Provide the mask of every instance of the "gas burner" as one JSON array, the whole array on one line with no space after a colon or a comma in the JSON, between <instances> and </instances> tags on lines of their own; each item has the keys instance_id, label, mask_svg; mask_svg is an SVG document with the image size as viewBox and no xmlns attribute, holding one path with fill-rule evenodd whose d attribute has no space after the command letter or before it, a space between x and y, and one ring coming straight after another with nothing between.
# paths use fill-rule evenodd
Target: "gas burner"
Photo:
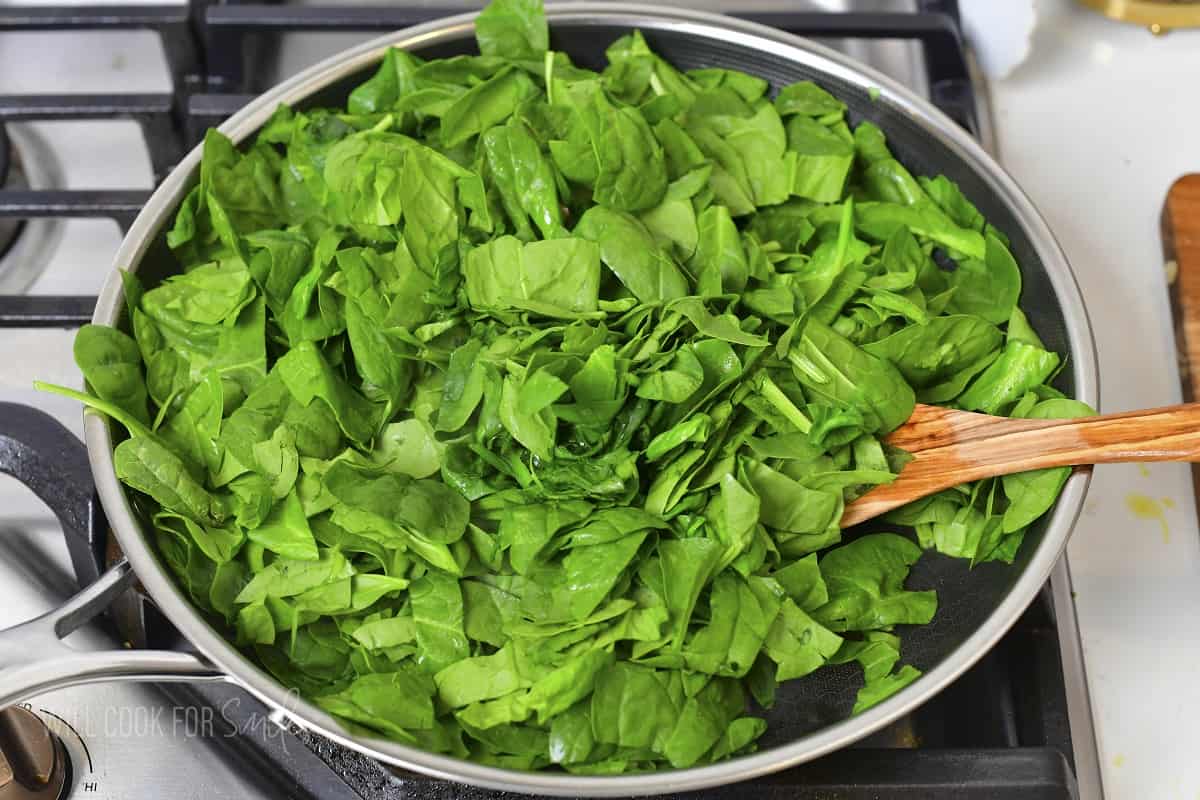
<instances>
[{"instance_id":1,"label":"gas burner","mask_svg":"<svg viewBox=\"0 0 1200 800\"><path fill-rule=\"evenodd\" d=\"M4 127L0 125L0 189L25 188L13 185L16 181L10 181L10 167L12 160L12 147ZM19 219L0 218L0 259L6 253L23 228L24 221Z\"/></svg>"},{"instance_id":2,"label":"gas burner","mask_svg":"<svg viewBox=\"0 0 1200 800\"><path fill-rule=\"evenodd\" d=\"M49 264L60 236L63 223L61 219L47 218L24 219L0 216L0 294L19 294L28 290ZM0 125L0 190L16 193L43 190L62 185L60 168L55 155L33 128L24 124Z\"/></svg>"}]
</instances>

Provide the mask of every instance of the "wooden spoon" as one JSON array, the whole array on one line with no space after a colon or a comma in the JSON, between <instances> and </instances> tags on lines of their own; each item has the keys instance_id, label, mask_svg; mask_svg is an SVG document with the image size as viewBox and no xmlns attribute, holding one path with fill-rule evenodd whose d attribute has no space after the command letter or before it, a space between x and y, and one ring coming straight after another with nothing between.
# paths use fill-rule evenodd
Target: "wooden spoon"
<instances>
[{"instance_id":1,"label":"wooden spoon","mask_svg":"<svg viewBox=\"0 0 1200 800\"><path fill-rule=\"evenodd\" d=\"M846 506L840 525L844 528L867 520L907 503L966 482L1042 468L1125 462L1200 461L1200 402L1160 408L1075 419L1011 419L918 404L909 420L886 437L885 441L914 455L892 483L878 486Z\"/></svg>"}]
</instances>

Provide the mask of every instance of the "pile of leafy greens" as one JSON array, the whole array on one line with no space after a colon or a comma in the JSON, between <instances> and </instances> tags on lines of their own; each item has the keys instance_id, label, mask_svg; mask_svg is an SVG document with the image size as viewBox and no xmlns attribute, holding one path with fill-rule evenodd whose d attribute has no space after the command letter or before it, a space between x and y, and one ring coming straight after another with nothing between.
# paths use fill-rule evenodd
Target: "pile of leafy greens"
<instances>
[{"instance_id":1,"label":"pile of leafy greens","mask_svg":"<svg viewBox=\"0 0 1200 800\"><path fill-rule=\"evenodd\" d=\"M1013 559L1027 526L1051 506L1067 474L1053 469L958 487L891 515L917 534L871 533L843 543L839 523L845 502L894 476L904 459L880 442L921 401L1022 417L1074 416L1089 410L1046 385L1060 366L1016 307L1022 279L1004 239L947 178L914 177L892 156L878 127L846 124L844 104L811 82L786 86L772 98L761 78L718 68L681 72L652 52L639 32L614 41L598 74L551 50L539 0L496 0L477 20L478 55L427 61L395 49L341 109L279 110L244 151L210 130L198 179L166 237L183 270L149 289L125 275L131 334L95 325L80 330L74 351L92 395L51 386L110 416L127 430L114 462L181 587L271 673L359 731L503 767L602 774L707 763L753 749L778 683L853 661L864 674L854 711L876 704L921 674L901 661L897 626L930 622L936 595L903 586L923 547L978 562Z\"/></svg>"}]
</instances>

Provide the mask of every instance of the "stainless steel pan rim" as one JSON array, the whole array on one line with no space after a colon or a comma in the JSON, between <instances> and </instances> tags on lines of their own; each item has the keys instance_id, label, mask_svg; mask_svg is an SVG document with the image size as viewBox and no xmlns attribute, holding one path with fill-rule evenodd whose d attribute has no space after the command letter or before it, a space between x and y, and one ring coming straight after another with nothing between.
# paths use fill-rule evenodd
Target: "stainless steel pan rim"
<instances>
[{"instance_id":1,"label":"stainless steel pan rim","mask_svg":"<svg viewBox=\"0 0 1200 800\"><path fill-rule=\"evenodd\" d=\"M175 584L141 532L114 471L112 433L106 420L88 413L85 422L85 438L98 491L114 531L138 577L161 609L216 667L262 700L285 711L291 719L344 745L394 765L438 777L506 791L569 795L624 796L695 790L759 776L807 761L842 747L888 724L941 690L983 655L1009 628L1048 579L1080 511L1089 480L1087 472L1069 478L1040 544L1011 590L986 622L937 666L901 692L872 709L784 745L715 765L674 771L607 777L522 772L481 765L391 742L348 735L332 717L295 695L243 656L199 615ZM1036 247L1063 311L1070 347L1069 360L1078 398L1095 406L1098 401L1098 380L1093 336L1078 286L1065 257L1043 219L1015 183L968 134L941 112L894 81L830 49L771 28L705 12L634 4L583 2L546 7L549 23L615 24L720 37L814 66L837 78L880 91L879 102L893 105L921 123L927 132L969 162L1010 207ZM464 14L386 35L325 60L258 97L219 128L237 143L256 132L280 103L296 104L316 91L377 63L388 47L417 47L455 38L472 29L474 14ZM153 194L124 239L115 259L116 268L136 269L153 238L170 222L198 167L202 148L196 147ZM123 307L122 284L115 269L100 295L93 322L116 325Z\"/></svg>"}]
</instances>

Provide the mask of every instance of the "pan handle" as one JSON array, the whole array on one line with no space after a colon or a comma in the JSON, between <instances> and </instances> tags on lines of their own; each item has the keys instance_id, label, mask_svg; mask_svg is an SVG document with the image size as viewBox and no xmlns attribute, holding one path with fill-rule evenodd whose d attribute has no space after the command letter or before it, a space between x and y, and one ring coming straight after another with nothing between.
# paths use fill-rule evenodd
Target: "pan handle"
<instances>
[{"instance_id":1,"label":"pan handle","mask_svg":"<svg viewBox=\"0 0 1200 800\"><path fill-rule=\"evenodd\" d=\"M111 681L173 681L228 680L228 676L194 654L173 651L128 649L83 651L67 646L62 639L104 610L110 602L128 588L135 574L123 558L92 583L59 607L31 620L0 631L0 709L49 690L87 683Z\"/></svg>"},{"instance_id":2,"label":"pan handle","mask_svg":"<svg viewBox=\"0 0 1200 800\"><path fill-rule=\"evenodd\" d=\"M0 473L10 474L28 487L54 511L66 533L69 551L79 584L86 587L60 607L28 621L0 631L0 708L48 690L84 683L115 680L170 681L220 680L228 678L211 665L190 653L136 649L80 651L65 644L62 639L106 609L132 583L134 572L123 559L101 575L105 524L100 514L84 445L53 417L35 408L11 403L0 403Z\"/></svg>"}]
</instances>

